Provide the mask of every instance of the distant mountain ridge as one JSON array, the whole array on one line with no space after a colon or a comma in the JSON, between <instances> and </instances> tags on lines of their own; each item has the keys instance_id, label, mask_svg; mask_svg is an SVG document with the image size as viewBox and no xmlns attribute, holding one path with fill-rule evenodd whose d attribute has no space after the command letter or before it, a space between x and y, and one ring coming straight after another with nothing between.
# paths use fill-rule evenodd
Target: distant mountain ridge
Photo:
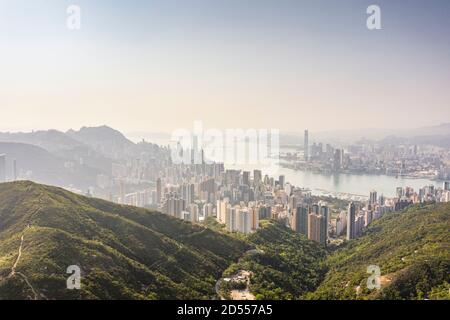
<instances>
[{"instance_id":1,"label":"distant mountain ridge","mask_svg":"<svg viewBox=\"0 0 450 320\"><path fill-rule=\"evenodd\" d=\"M144 155L149 158L160 158L167 157L167 152L156 145L142 142L135 144L118 131L106 126L99 127L84 127L77 131L71 129L66 133L55 130L11 133L0 133L0 154L5 153L9 164L7 169L9 179L13 176L11 163L14 158L17 162L18 172L32 171L33 175L22 175L21 178L27 178L43 183L61 186L71 186L86 191L88 187L96 186L97 175L106 175L111 177L113 163L124 164L129 160ZM46 163L40 163L45 157L37 156L37 147L42 155L44 150L48 159L53 158ZM10 143L22 144L21 152L17 153ZM35 164L30 160L35 158Z\"/></svg>"},{"instance_id":2,"label":"distant mountain ridge","mask_svg":"<svg viewBox=\"0 0 450 320\"><path fill-rule=\"evenodd\" d=\"M52 153L59 154L75 149L88 148L91 153L99 153L106 157L111 157L124 152L133 147L135 144L118 131L106 126L98 127L84 127L77 131L70 129L66 133L56 130L35 131L25 133L21 132L15 133L0 133L0 141L5 142L14 142L32 144L43 148Z\"/></svg>"},{"instance_id":3,"label":"distant mountain ridge","mask_svg":"<svg viewBox=\"0 0 450 320\"><path fill-rule=\"evenodd\" d=\"M0 132L0 142L12 142L29 144L41 147L54 154L64 157L75 150L86 157L106 158L111 159L126 157L141 152L143 148L141 140L136 144L119 131L105 125L96 127L83 127L78 130L71 129L66 132L51 129L47 130L27 132ZM150 150L154 151L156 145L151 143L145 142L144 150L146 145Z\"/></svg>"},{"instance_id":4,"label":"distant mountain ridge","mask_svg":"<svg viewBox=\"0 0 450 320\"><path fill-rule=\"evenodd\" d=\"M0 142L0 153L4 153L7 155L6 160L6 168L7 178L13 180L13 161L16 161L16 175L41 183L56 185L64 185L68 186L72 184L84 189L95 184L97 175L104 171L98 169L59 157L40 147L34 145L19 143Z\"/></svg>"},{"instance_id":5,"label":"distant mountain ridge","mask_svg":"<svg viewBox=\"0 0 450 320\"><path fill-rule=\"evenodd\" d=\"M416 139L419 144L437 144L439 146L447 146L444 140L446 139L450 140L450 123L445 123L435 126L429 126L411 129L387 129L371 128L359 129L335 130L316 132L310 131L310 142L325 142L338 144L343 143L353 143L362 139L366 139L374 141L379 141L388 140L394 138L403 143L413 141ZM303 143L303 132L282 132L281 137L281 144L290 145L296 144L301 146Z\"/></svg>"},{"instance_id":6,"label":"distant mountain ridge","mask_svg":"<svg viewBox=\"0 0 450 320\"><path fill-rule=\"evenodd\" d=\"M12 142L29 144L33 145L38 146L50 152L58 152L62 150L66 150L71 149L82 146L82 144L64 133L60 131L54 130L47 130L45 131L36 131L24 133L23 132L13 133L4 133L0 132L0 141L5 142Z\"/></svg>"},{"instance_id":7,"label":"distant mountain ridge","mask_svg":"<svg viewBox=\"0 0 450 320\"><path fill-rule=\"evenodd\" d=\"M26 143L39 146L53 153L60 153L69 150L84 148L89 148L92 152L96 152L107 158L117 158L129 152L135 152L137 144L132 141L119 131L104 125L96 127L83 127L78 130L71 129L66 132L54 130L36 131L25 133L21 132L13 133L0 133L0 141ZM412 129L381 129L373 128L349 130L337 130L317 132L310 131L310 138L311 142L350 143L363 139L388 142L393 140L397 143L411 143L415 141L419 144L431 144L443 147L450 147L450 122L434 126L429 126ZM129 134L137 141L141 141L139 137L146 138L150 141L154 138L156 142L167 145L170 139L170 133L133 132ZM303 132L281 132L280 145L303 145Z\"/></svg>"},{"instance_id":8,"label":"distant mountain ridge","mask_svg":"<svg viewBox=\"0 0 450 320\"><path fill-rule=\"evenodd\" d=\"M99 127L83 127L78 131L70 130L66 132L68 136L79 142L87 145L106 156L112 158L119 158L131 150L135 145L132 141L128 140L122 133L107 126L101 126Z\"/></svg>"}]
</instances>

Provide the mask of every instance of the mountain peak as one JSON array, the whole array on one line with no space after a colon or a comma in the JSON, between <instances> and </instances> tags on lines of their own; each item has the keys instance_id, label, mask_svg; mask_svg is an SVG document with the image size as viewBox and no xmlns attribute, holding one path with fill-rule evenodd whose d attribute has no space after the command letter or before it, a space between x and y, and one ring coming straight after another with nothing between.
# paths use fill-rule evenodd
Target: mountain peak
<instances>
[{"instance_id":1,"label":"mountain peak","mask_svg":"<svg viewBox=\"0 0 450 320\"><path fill-rule=\"evenodd\" d=\"M104 155L108 157L115 158L121 155L127 154L131 148L135 145L132 141L128 140L122 133L110 127L104 125L97 127L81 127L79 131L70 130L66 132L67 135L76 140L87 145L96 150L100 151Z\"/></svg>"}]
</instances>

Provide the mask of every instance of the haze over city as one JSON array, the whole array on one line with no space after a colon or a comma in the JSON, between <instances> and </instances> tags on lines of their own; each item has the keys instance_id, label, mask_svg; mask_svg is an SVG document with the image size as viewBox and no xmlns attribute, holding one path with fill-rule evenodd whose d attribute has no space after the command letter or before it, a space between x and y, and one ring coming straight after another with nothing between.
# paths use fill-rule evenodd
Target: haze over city
<instances>
[{"instance_id":1,"label":"haze over city","mask_svg":"<svg viewBox=\"0 0 450 320\"><path fill-rule=\"evenodd\" d=\"M106 124L125 132L145 131L170 133L177 128L191 126L194 120L202 120L207 127L225 128L236 127L279 128L285 131L300 132L305 128L315 131L370 128L412 128L450 122L450 64L449 59L450 5L449 1L436 1L433 7L421 1L377 1L381 9L382 30L368 30L366 26L366 9L370 1L175 1L78 1L81 10L81 30L71 31L66 28L66 1L0 1L0 49L2 53L0 81L0 100L2 115L1 131L24 131L53 128L61 130Z\"/></svg>"},{"instance_id":2,"label":"haze over city","mask_svg":"<svg viewBox=\"0 0 450 320\"><path fill-rule=\"evenodd\" d=\"M450 300L450 0L61 0L0 0L0 300L149 300L129 308L118 306L128 316L140 306L171 319L237 317L280 318L281 310L296 315L308 308L316 315L354 314L363 317L372 306L361 303L362 313L351 302L321 309L322 300L383 300L381 310L392 300ZM317 300L305 304L293 300ZM23 309L13 304L15 314ZM154 300L171 300L162 304Z\"/></svg>"}]
</instances>

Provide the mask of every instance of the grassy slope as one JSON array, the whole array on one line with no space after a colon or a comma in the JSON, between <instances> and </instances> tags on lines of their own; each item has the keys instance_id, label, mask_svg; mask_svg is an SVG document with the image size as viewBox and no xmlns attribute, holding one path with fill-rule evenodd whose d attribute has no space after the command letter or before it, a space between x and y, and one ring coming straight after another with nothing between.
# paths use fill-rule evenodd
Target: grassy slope
<instances>
[{"instance_id":1,"label":"grassy slope","mask_svg":"<svg viewBox=\"0 0 450 320\"><path fill-rule=\"evenodd\" d=\"M273 221L264 221L264 227L246 239L264 251L264 254L247 255L225 271L224 275L230 275L240 269L251 270L254 274L251 281L251 291L260 299L421 299L450 299L450 204L435 204L414 206L402 212L390 213L372 223L361 238L348 242L342 247L327 255L323 248ZM381 290L368 290L366 281L370 275L366 272L369 265L376 265L380 267L382 284Z\"/></svg>"},{"instance_id":2,"label":"grassy slope","mask_svg":"<svg viewBox=\"0 0 450 320\"><path fill-rule=\"evenodd\" d=\"M294 299L298 298L327 299L374 299L449 298L450 204L415 206L403 212L387 214L372 224L363 237L350 242L327 257L324 248L274 221L263 221L263 229L246 237L230 237L217 226L217 231L190 224L147 210L117 205L96 199L78 196L61 189L24 182L0 184L0 298L33 298L36 293L39 298L146 299L212 298L215 281L228 266L225 275L242 268L253 272L251 290L260 299ZM83 274L81 291L66 290L66 268L72 264L80 265ZM383 278L383 288L379 292L366 289L367 265L380 265ZM22 234L24 238L22 254L14 277L7 278L16 259ZM238 263L234 263L249 247L248 243L265 253L244 255ZM359 295L356 289L360 285Z\"/></svg>"},{"instance_id":3,"label":"grassy slope","mask_svg":"<svg viewBox=\"0 0 450 320\"><path fill-rule=\"evenodd\" d=\"M246 243L202 227L183 222L158 213L136 208L116 205L105 201L79 196L61 189L27 182L0 184L0 297L4 299L34 297L33 291L20 273L26 276L39 298L60 299L81 298L148 299L209 298L214 295L214 283L226 267L240 256L247 248ZM82 270L82 291L70 291L66 289L66 268L70 265L79 265ZM7 278L17 257L21 234L24 235L22 255L14 277Z\"/></svg>"},{"instance_id":4,"label":"grassy slope","mask_svg":"<svg viewBox=\"0 0 450 320\"><path fill-rule=\"evenodd\" d=\"M325 280L314 293L306 297L316 299L398 299L449 298L450 252L450 204L434 204L432 205L414 206L403 212L391 213L372 223L362 238L350 242L343 248L330 255L327 260L328 272ZM379 265L381 272L382 286L381 290L368 290L367 285L367 280L370 274L366 273L368 265ZM359 295L356 289L360 285Z\"/></svg>"}]
</instances>

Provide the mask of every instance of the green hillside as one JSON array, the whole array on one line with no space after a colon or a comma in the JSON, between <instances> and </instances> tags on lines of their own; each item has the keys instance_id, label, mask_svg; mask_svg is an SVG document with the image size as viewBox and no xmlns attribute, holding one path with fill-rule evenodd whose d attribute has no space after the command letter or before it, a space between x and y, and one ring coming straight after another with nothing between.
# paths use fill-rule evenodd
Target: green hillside
<instances>
[{"instance_id":1,"label":"green hillside","mask_svg":"<svg viewBox=\"0 0 450 320\"><path fill-rule=\"evenodd\" d=\"M215 230L192 224L144 209L118 205L105 201L76 195L62 189L23 181L0 184L0 299L210 299L215 297L215 282L223 276L233 275L239 270L251 271L250 291L259 299L448 299L450 286L450 204L441 204L414 206L402 212L390 213L373 222L361 238L348 242L333 252L295 233L280 222L262 220L262 228L249 236L229 234L221 230L219 225L214 225ZM82 271L81 290L66 289L67 267L78 264ZM369 275L366 268L370 265L378 265L381 271L382 290L369 290L366 285Z\"/></svg>"},{"instance_id":2,"label":"green hillside","mask_svg":"<svg viewBox=\"0 0 450 320\"><path fill-rule=\"evenodd\" d=\"M0 183L0 299L7 299L206 299L214 297L214 283L226 268L249 248L244 242L197 225L193 225L161 214L138 208L117 205L101 200L79 196L58 188L28 182ZM66 268L71 265L79 265L82 271L81 290L67 290L66 285Z\"/></svg>"},{"instance_id":3,"label":"green hillside","mask_svg":"<svg viewBox=\"0 0 450 320\"><path fill-rule=\"evenodd\" d=\"M312 299L450 299L450 204L434 204L432 205L419 205L411 207L403 212L389 213L371 224L364 236L356 240L351 241L343 248L330 255L327 260L327 266L329 270L323 282L314 293L304 297ZM380 267L381 275L381 289L368 290L367 285L367 280L370 275L367 271L368 265L376 265Z\"/></svg>"}]
</instances>

